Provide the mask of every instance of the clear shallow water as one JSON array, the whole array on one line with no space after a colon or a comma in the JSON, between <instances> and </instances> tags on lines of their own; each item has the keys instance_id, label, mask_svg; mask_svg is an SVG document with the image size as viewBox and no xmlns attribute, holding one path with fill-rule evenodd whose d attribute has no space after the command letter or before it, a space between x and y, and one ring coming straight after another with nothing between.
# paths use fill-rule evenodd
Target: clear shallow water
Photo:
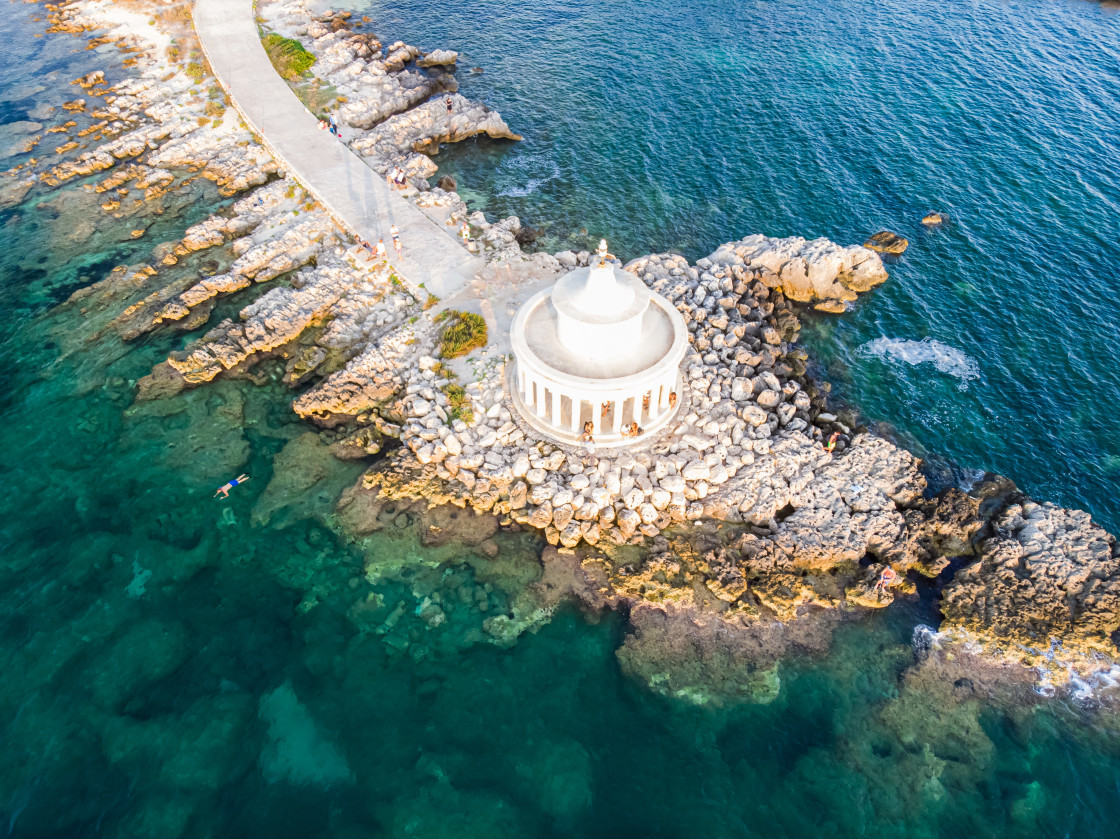
<instances>
[{"instance_id":1,"label":"clear shallow water","mask_svg":"<svg viewBox=\"0 0 1120 839\"><path fill-rule=\"evenodd\" d=\"M209 188L169 198L163 215L114 221L84 205L84 190L76 183L0 213L0 352L4 373L0 418L6 485L0 507L0 830L17 837L142 836L383 837L612 836L1113 836L1120 807L1120 739L1116 717L1073 706L992 708L961 685L914 673L910 630L929 615L906 606L841 629L827 656L792 656L779 665L780 689L771 703L703 710L657 697L622 675L615 652L624 639L619 620L564 612L507 651L483 642L483 620L504 610L541 545L534 539L500 537L503 573L468 550L423 548L413 526L388 527L363 544L340 539L328 515L339 489L355 480L355 466L335 462L312 489L278 494L289 505L261 515L280 450L307 434L287 406L291 395L276 385L224 382L162 402L133 406L133 382L189 336L161 334L131 346L93 335L124 301L51 308L120 264L135 264L219 203ZM41 44L43 50L19 65L0 66L0 93L56 69L63 81L88 71L93 58L65 37L36 39L26 6L0 14L0 41L10 54ZM19 119L42 98L70 99L72 88L61 83L14 101L4 119ZM212 499L213 488L243 470L253 476L226 504ZM440 593L444 623L426 620L424 602ZM215 319L237 311L239 301L219 307ZM148 236L134 241L130 230L150 224ZM393 629L380 632L404 603Z\"/></svg>"},{"instance_id":2,"label":"clear shallow water","mask_svg":"<svg viewBox=\"0 0 1120 839\"><path fill-rule=\"evenodd\" d=\"M377 30L429 47L461 50L463 92L496 106L526 141L517 145L484 143L445 151L441 167L459 178L461 192L493 216L515 214L547 231L546 247L583 247L605 234L623 257L671 249L696 259L728 240L756 232L858 243L884 227L910 239L908 253L889 266L892 279L845 316L812 318L804 339L840 392L875 421L891 422L918 453L944 455L965 467L1001 471L1036 496L1088 510L1113 532L1120 531L1120 445L1113 406L1120 403L1118 287L1120 187L1120 15L1095 3L1036 0L1029 2L791 2L549 2L514 5L483 0L453 4L432 15L424 2L395 0L365 4ZM917 342L929 338L962 355L978 374L966 384L931 361L919 363L863 349L874 341ZM934 209L950 216L949 226L926 232L919 220Z\"/></svg>"}]
</instances>

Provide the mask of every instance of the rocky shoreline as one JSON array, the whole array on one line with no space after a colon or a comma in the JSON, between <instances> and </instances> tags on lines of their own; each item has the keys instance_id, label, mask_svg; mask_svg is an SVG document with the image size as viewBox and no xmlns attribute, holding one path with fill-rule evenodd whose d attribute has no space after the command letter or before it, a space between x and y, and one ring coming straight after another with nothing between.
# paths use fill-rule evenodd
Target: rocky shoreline
<instances>
[{"instance_id":1,"label":"rocky shoreline","mask_svg":"<svg viewBox=\"0 0 1120 839\"><path fill-rule=\"evenodd\" d=\"M117 42L132 56L131 78L112 84L86 77L81 111L67 109L58 163L33 158L8 171L0 206L22 201L38 180L51 187L81 177L101 211L123 219L204 177L234 201L227 211L192 226L180 241L156 244L149 265L122 267L69 301L128 340L162 328L199 329L223 297L277 281L231 319L223 320L139 383L139 399L165 398L220 377L280 377L298 393L292 409L318 427L335 456L364 459L389 450L339 502L336 522L355 540L383 526L386 508L414 510L445 542L474 517L440 519L436 509L469 508L507 528L539 529L548 542L535 580L503 615L487 618L486 631L496 643L511 643L566 601L628 611L634 632L619 655L625 668L653 688L692 701L763 695L774 686L767 668L791 645L821 648L837 616L882 607L921 588L933 591L944 619L926 649L929 656L971 656L1035 669L1029 680L1044 689L1111 670L1120 622L1120 552L1115 539L1081 513L1025 499L1008 481L992 477L966 493L952 489L930 498L916 457L829 411L828 388L806 376L806 354L796 346L801 305L837 313L888 277L878 254L864 247L754 236L726 244L694 264L673 253L640 257L624 266L678 307L691 331L680 420L639 451L596 457L540 440L510 412L504 380L503 323L521 302L564 269L587 263L588 253L525 254L518 243L519 219L490 223L452 191L428 186L438 145L478 134L517 140L500 116L455 94L452 53L382 42L353 28L348 13L314 16L303 2L277 2L261 9L267 25L301 39L317 59L313 72L345 99L338 112L350 144L382 172L401 165L412 179L411 201L453 224L467 221L487 266L471 287L448 301L433 300L387 265L372 265L347 233L295 183L234 115L191 47L185 20L171 18L148 27L148 14L104 1L48 5L55 30ZM457 361L439 358L439 313L452 308L479 309L492 329L490 347ZM692 637L725 664L705 670L687 657L681 637ZM888 566L900 575L899 584L885 591L875 585ZM442 97L451 94L456 117L449 125ZM719 691L697 686L706 679L731 682ZM822 444L837 432L833 453Z\"/></svg>"}]
</instances>

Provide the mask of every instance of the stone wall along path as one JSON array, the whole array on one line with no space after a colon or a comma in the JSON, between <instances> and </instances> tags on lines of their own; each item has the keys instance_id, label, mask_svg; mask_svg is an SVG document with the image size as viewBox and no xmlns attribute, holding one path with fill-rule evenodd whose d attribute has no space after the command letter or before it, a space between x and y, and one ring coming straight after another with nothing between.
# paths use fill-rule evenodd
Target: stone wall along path
<instances>
[{"instance_id":1,"label":"stone wall along path","mask_svg":"<svg viewBox=\"0 0 1120 839\"><path fill-rule=\"evenodd\" d=\"M372 243L383 237L391 250L389 230L394 223L399 230L406 255L399 268L410 282L444 298L462 287L483 264L463 249L453 237L406 200L392 192L382 178L331 133L319 129L318 122L274 69L261 43L254 16L253 0L197 0L192 9L196 31L213 71L247 124L256 131L285 167L349 230Z\"/></svg>"}]
</instances>

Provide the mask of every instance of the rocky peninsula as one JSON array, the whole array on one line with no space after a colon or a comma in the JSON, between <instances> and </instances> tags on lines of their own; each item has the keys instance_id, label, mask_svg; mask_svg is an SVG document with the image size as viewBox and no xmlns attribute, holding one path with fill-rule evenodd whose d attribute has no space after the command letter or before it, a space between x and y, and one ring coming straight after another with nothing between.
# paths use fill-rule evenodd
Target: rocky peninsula
<instances>
[{"instance_id":1,"label":"rocky peninsula","mask_svg":"<svg viewBox=\"0 0 1120 839\"><path fill-rule=\"evenodd\" d=\"M896 597L935 596L943 619L922 652L940 668L974 657L1042 691L1087 678L1109 685L1120 627L1120 546L1085 514L1030 500L999 476L931 496L918 459L829 402L830 386L808 374L809 356L796 345L804 308L838 314L889 277L878 252L824 241L747 235L692 263L677 254L642 255L622 266L675 305L690 329L679 418L656 439L632 450L594 455L541 439L510 410L506 372L509 325L518 305L566 270L588 263L588 252L528 253L517 217L490 222L453 191L428 184L439 145L478 135L519 140L496 112L456 94L455 53L384 42L347 12L319 14L299 0L261 4L263 25L302 44L315 58L308 80L341 123L343 139L379 173L402 167L409 186L399 194L442 226L466 227L484 266L465 288L438 300L394 262L377 262L239 120L193 39L185 9L79 0L47 7L55 27L129 52L128 79L78 79L81 104L58 116L56 158L34 158L9 171L0 192L0 206L16 203L37 185L85 178L91 207L119 218L171 197L201 177L232 202L173 241L154 243L149 263L121 267L69 300L100 327L132 341L154 330L199 330L234 293L253 296L235 317L225 317L138 382L138 400L162 400L219 378L282 379L294 392L292 408L316 430L317 441L291 441L278 458L271 496L304 492L314 485L313 457L369 459L369 470L340 499L330 521L354 541L409 515L430 544L478 544L502 573L526 578L508 612L485 619L489 640L509 645L565 602L627 611L633 631L618 654L626 670L655 690L700 703L763 698L774 689L771 666L790 645L821 650L839 617L889 605ZM509 568L490 538L498 528L540 531L549 545L530 567ZM487 325L487 344L457 358L444 341L447 323L462 312L480 315ZM888 567L899 576L891 587L877 585ZM464 247L448 236L438 247Z\"/></svg>"}]
</instances>

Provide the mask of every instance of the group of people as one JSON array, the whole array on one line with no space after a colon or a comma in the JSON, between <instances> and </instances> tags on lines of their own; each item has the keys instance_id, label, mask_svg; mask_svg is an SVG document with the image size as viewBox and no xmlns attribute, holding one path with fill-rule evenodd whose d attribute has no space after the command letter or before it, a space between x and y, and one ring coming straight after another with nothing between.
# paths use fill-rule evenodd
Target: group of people
<instances>
[{"instance_id":1,"label":"group of people","mask_svg":"<svg viewBox=\"0 0 1120 839\"><path fill-rule=\"evenodd\" d=\"M337 119L333 113L328 115L327 120L320 119L319 124L319 130L329 130L331 134L342 139L339 131Z\"/></svg>"},{"instance_id":2,"label":"group of people","mask_svg":"<svg viewBox=\"0 0 1120 839\"><path fill-rule=\"evenodd\" d=\"M386 246L382 237L375 246L371 246L368 240L358 238L358 245L365 250L378 262L384 262L388 259ZM396 225L391 225L390 230L391 237L398 259L403 259L403 248Z\"/></svg>"},{"instance_id":3,"label":"group of people","mask_svg":"<svg viewBox=\"0 0 1120 839\"><path fill-rule=\"evenodd\" d=\"M395 166L387 173L386 178L387 182L391 189L403 189L408 186L407 176L403 169L399 166Z\"/></svg>"},{"instance_id":4,"label":"group of people","mask_svg":"<svg viewBox=\"0 0 1120 839\"><path fill-rule=\"evenodd\" d=\"M645 431L636 422L632 422L622 427L621 433L624 438L633 438L641 436Z\"/></svg>"}]
</instances>

